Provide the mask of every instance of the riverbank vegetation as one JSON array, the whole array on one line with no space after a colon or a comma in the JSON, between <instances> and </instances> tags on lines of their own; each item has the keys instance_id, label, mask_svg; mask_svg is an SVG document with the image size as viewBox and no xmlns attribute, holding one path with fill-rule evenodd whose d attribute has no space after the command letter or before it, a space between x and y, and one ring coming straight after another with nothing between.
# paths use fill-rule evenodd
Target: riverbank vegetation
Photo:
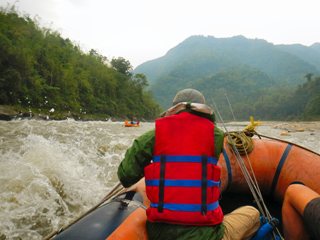
<instances>
[{"instance_id":1,"label":"riverbank vegetation","mask_svg":"<svg viewBox=\"0 0 320 240\"><path fill-rule=\"evenodd\" d=\"M50 116L56 119L64 119L69 116L78 119L103 119L114 117L121 119L134 116L140 119L154 119L161 110L159 106L153 99L151 93L146 90L148 84L145 75L132 73L132 67L129 61L121 57L114 58L110 61L92 48L87 54L76 44L69 39L62 38L59 33L50 29L39 27L38 23L29 17L18 14L15 9L0 9L0 105L14 106L15 111L22 112L27 115Z\"/></svg>"}]
</instances>

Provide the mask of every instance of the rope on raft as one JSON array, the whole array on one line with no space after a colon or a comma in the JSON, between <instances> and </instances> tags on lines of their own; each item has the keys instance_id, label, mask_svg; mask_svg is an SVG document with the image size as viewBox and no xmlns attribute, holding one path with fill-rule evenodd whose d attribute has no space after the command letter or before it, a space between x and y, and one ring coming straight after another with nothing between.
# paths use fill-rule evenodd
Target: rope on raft
<instances>
[{"instance_id":1,"label":"rope on raft","mask_svg":"<svg viewBox=\"0 0 320 240\"><path fill-rule=\"evenodd\" d=\"M318 155L320 154L313 151L309 149L289 141L284 140L263 135L259 134L253 129L245 129L241 131L230 132L226 134L227 138L227 142L230 147L236 156L238 154L247 156L245 157L249 160L248 155L254 148L254 144L252 138L255 135L261 139L262 137L283 142L290 144L290 146L294 145L298 147L306 150ZM265 211L266 217L261 217L263 225L259 230L253 240L264 239L263 235L264 236L274 228L278 235L273 235L273 239L283 239L277 227L276 227L278 220L269 215L268 211L262 200L261 205L263 206L259 206L260 212L262 207ZM263 199L259 189L255 187L259 185L256 181L255 176L251 167L250 161L247 162L251 171L253 180L255 183L250 187L249 183L249 188L255 189L255 193L259 199ZM240 167L243 163L239 163Z\"/></svg>"},{"instance_id":2,"label":"rope on raft","mask_svg":"<svg viewBox=\"0 0 320 240\"><path fill-rule=\"evenodd\" d=\"M262 137L266 138L279 141L287 143L298 147L308 151L317 155L320 156L320 153L314 151L298 144L288 141L281 139L268 136L260 134L255 131L251 131L253 132L250 132L250 134L258 136L261 140Z\"/></svg>"},{"instance_id":3,"label":"rope on raft","mask_svg":"<svg viewBox=\"0 0 320 240\"><path fill-rule=\"evenodd\" d=\"M267 223L271 223L273 218L270 213L265 203L253 170L250 161L248 154L248 151L253 150L253 143L251 137L243 137L246 135L245 132L250 136L250 132L260 123L255 123L253 117L250 118L252 124L246 127L245 131L241 132L229 132L223 120L222 116L221 116L213 99L211 100L215 106L216 111L225 130L228 144L236 158L236 159L245 179L252 194L257 204L257 206L261 214L263 219L266 219ZM273 239L283 239L279 230L276 226L272 226L272 233ZM247 168L245 163L240 154L240 150L242 153L242 155L246 155L246 159L250 169L250 173ZM274 231L278 232L276 235Z\"/></svg>"},{"instance_id":4,"label":"rope on raft","mask_svg":"<svg viewBox=\"0 0 320 240\"><path fill-rule=\"evenodd\" d=\"M228 132L229 136L227 139L227 143L231 146L235 146L241 155L249 154L254 148L254 144L252 138L255 135L261 139L262 138L266 138L279 141L293 145L308 151L317 155L320 156L320 153L318 153L312 150L298 144L285 140L268 136L267 135L263 135L253 130L247 131L249 130L242 130L244 131L240 131Z\"/></svg>"},{"instance_id":5,"label":"rope on raft","mask_svg":"<svg viewBox=\"0 0 320 240\"><path fill-rule=\"evenodd\" d=\"M230 132L228 133L227 144L228 142L229 146L233 146L236 147L241 156L242 155L248 154L253 151L254 147L253 141L251 137L247 135L247 132L243 131L241 132Z\"/></svg>"},{"instance_id":6,"label":"rope on raft","mask_svg":"<svg viewBox=\"0 0 320 240\"><path fill-rule=\"evenodd\" d=\"M229 132L224 125L227 134L227 141L232 151L235 156L239 166L246 180L250 190L262 215L261 218L264 219L264 224L269 226L274 220L269 211L265 203L256 178L248 155L253 149L255 147L251 138L251 131L246 130L241 132ZM272 224L272 228L270 230L272 233L273 239L283 239L279 230L276 226L276 224ZM248 165L249 169L248 170L243 160L240 155L245 155ZM253 239L262 239L258 235ZM261 234L261 227L258 232ZM274 231L278 232L276 235Z\"/></svg>"}]
</instances>

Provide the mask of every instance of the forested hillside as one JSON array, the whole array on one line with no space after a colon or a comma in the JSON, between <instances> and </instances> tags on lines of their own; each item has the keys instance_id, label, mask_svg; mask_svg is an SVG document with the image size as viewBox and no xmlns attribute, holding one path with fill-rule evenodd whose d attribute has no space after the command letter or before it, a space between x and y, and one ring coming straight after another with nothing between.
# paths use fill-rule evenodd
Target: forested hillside
<instances>
[{"instance_id":1,"label":"forested hillside","mask_svg":"<svg viewBox=\"0 0 320 240\"><path fill-rule=\"evenodd\" d=\"M319 81L320 65L320 57L319 44L315 44L309 47L298 45L275 45L259 39L247 39L241 36L230 38L219 38L199 36L194 36L187 39L172 49L163 57L142 64L135 69L135 73L144 73L150 81L151 89L158 101L165 108L169 107L176 91L188 87L193 87L205 93L209 103L215 102L221 113L227 120L233 120L232 110L236 120L243 120L252 115L262 119L275 120L286 119L320 119L320 104L319 99L320 91L316 86ZM300 90L300 93L308 92L303 99L296 95ZM293 106L300 106L293 110ZM310 84L315 88L310 88ZM231 104L230 108L228 99Z\"/></svg>"},{"instance_id":2,"label":"forested hillside","mask_svg":"<svg viewBox=\"0 0 320 240\"><path fill-rule=\"evenodd\" d=\"M1 9L0 14L0 104L21 106L32 111L44 113L53 108L57 112L78 115L91 114L106 117L127 117L134 116L147 119L153 119L160 111L159 105L154 101L150 92L146 91L147 80L144 74L131 74L131 62L121 57L113 59L109 62L104 56L93 50L86 54L75 44L71 40L62 38L59 33L45 28L40 28L36 22L28 17L19 16L14 10L7 12Z\"/></svg>"}]
</instances>

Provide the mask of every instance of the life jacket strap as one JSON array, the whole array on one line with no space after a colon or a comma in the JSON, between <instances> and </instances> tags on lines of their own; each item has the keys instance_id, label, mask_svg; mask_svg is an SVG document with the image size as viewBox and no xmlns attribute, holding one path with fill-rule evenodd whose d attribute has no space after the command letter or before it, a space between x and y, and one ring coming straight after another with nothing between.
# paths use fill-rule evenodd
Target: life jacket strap
<instances>
[{"instance_id":1,"label":"life jacket strap","mask_svg":"<svg viewBox=\"0 0 320 240\"><path fill-rule=\"evenodd\" d=\"M202 156L184 156L166 155L166 161L167 163L176 162L180 162L197 163L201 163L202 161ZM208 160L206 161L210 164L212 164L217 165L218 159L214 157L210 157L206 156ZM161 155L156 155L158 156L153 156L153 162L156 163L160 162Z\"/></svg>"},{"instance_id":2,"label":"life jacket strap","mask_svg":"<svg viewBox=\"0 0 320 240\"><path fill-rule=\"evenodd\" d=\"M206 215L207 211L207 183L208 185L207 178L207 164L208 160L207 156L202 156L202 172L201 191L202 191L201 198L201 211L202 215Z\"/></svg>"},{"instance_id":3,"label":"life jacket strap","mask_svg":"<svg viewBox=\"0 0 320 240\"><path fill-rule=\"evenodd\" d=\"M202 180L198 180L182 179L177 180L175 179L166 179L164 182L164 186L167 187L202 187ZM154 186L159 187L160 185L160 183L159 179L152 179L144 181L146 182L146 186ZM221 181L219 181L207 180L207 187L221 187Z\"/></svg>"},{"instance_id":4,"label":"life jacket strap","mask_svg":"<svg viewBox=\"0 0 320 240\"><path fill-rule=\"evenodd\" d=\"M168 203L164 203L163 208L169 210L173 211L186 212L201 212L202 204L184 204ZM213 211L219 207L219 201L218 201L211 203L207 204L207 211ZM154 208L158 208L159 204L155 203L151 203L150 206L150 207Z\"/></svg>"},{"instance_id":5,"label":"life jacket strap","mask_svg":"<svg viewBox=\"0 0 320 240\"><path fill-rule=\"evenodd\" d=\"M158 212L163 212L164 199L164 195L165 177L165 165L166 159L165 155L161 155L160 158L160 171L159 188L159 197Z\"/></svg>"}]
</instances>

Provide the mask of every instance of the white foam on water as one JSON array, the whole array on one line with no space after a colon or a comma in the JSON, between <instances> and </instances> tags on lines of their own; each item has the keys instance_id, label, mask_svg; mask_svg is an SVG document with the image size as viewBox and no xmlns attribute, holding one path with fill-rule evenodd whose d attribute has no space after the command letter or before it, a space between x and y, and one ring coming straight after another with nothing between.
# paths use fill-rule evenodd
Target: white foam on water
<instances>
[{"instance_id":1,"label":"white foam on water","mask_svg":"<svg viewBox=\"0 0 320 240\"><path fill-rule=\"evenodd\" d=\"M6 239L26 239L40 239L52 231L58 229L77 217L100 201L117 180L116 169L128 146L133 141L127 139L127 134L110 133L110 126L121 128L121 124L113 124L106 127L104 122L97 123L87 122L65 121L57 122L53 121L47 122L31 121L18 121L8 123L4 129L2 125L0 129L4 130L0 140L2 144L0 148L0 168L2 173L0 177L0 236L6 236ZM99 154L98 146L103 144L108 145L108 150L103 154Z\"/></svg>"},{"instance_id":2,"label":"white foam on water","mask_svg":"<svg viewBox=\"0 0 320 240\"><path fill-rule=\"evenodd\" d=\"M135 128L125 128L121 122L80 122L68 119L64 121L44 121L28 120L4 122L0 120L0 239L40 239L72 221L100 201L117 182L117 168L127 149L132 143L135 138L154 127L154 123L141 123L141 127ZM320 127L316 129L307 129L303 132L290 132L290 136L280 136L281 131L287 126L268 123L258 127L257 132L270 136L282 138L308 147L315 151L320 152L319 131ZM242 130L247 123L235 123L234 126L228 124L228 130Z\"/></svg>"}]
</instances>

